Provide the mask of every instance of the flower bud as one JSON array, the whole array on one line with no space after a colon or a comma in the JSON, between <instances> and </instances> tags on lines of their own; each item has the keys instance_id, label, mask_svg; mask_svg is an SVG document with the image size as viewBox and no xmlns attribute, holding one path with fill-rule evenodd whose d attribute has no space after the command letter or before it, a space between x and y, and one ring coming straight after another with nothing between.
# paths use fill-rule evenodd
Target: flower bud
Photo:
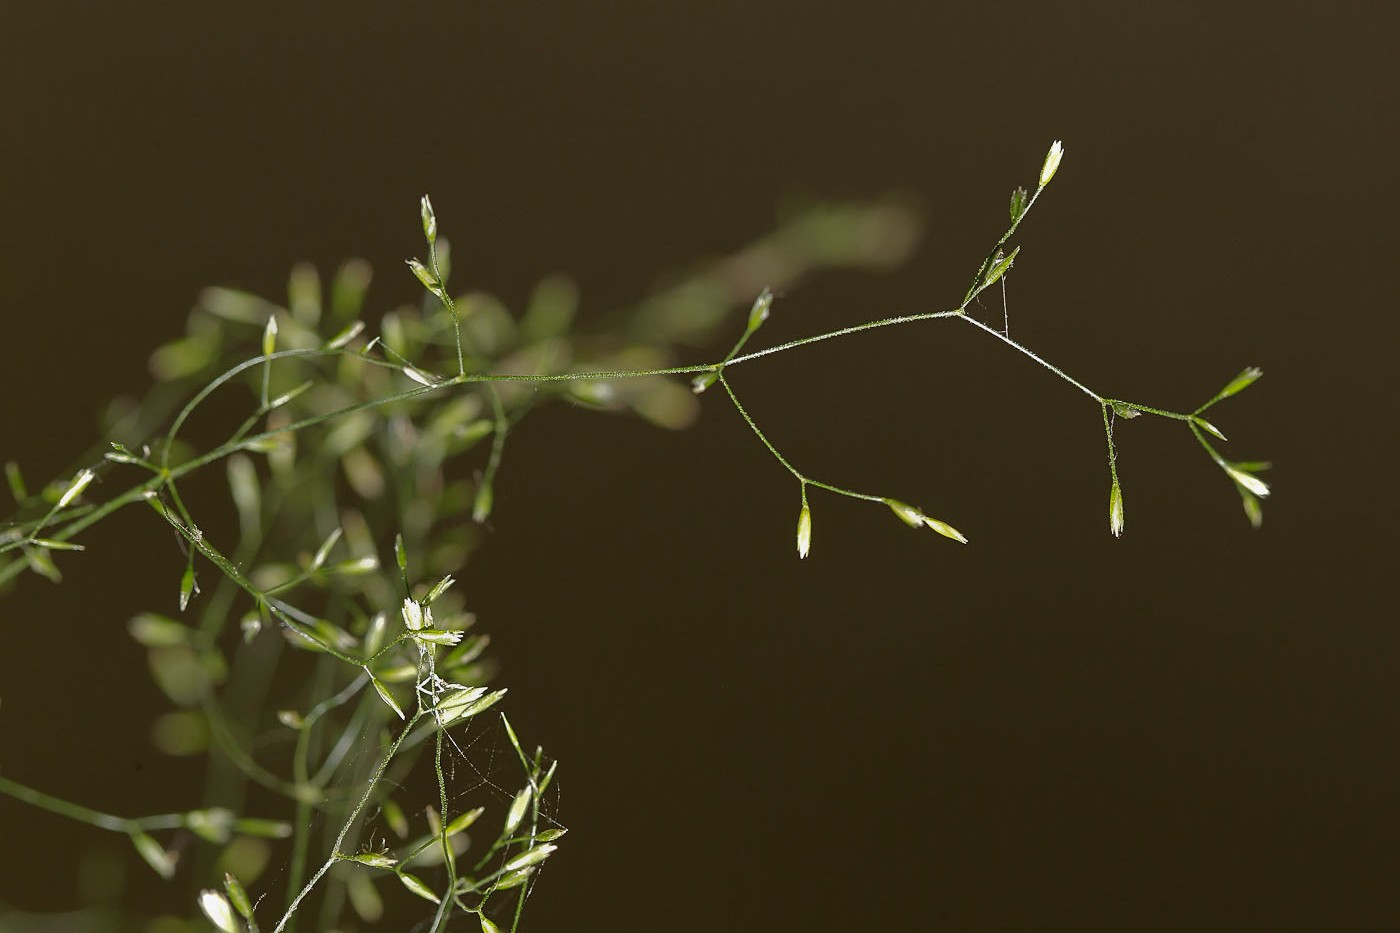
<instances>
[{"instance_id":1,"label":"flower bud","mask_svg":"<svg viewBox=\"0 0 1400 933\"><path fill-rule=\"evenodd\" d=\"M77 473L60 498L56 508L61 509L65 507L83 492L96 476L92 469L83 469Z\"/></svg>"},{"instance_id":2,"label":"flower bud","mask_svg":"<svg viewBox=\"0 0 1400 933\"><path fill-rule=\"evenodd\" d=\"M1064 153L1061 141L1057 140L1052 143L1046 157L1039 178L1039 187L1044 187L1051 181L1058 168Z\"/></svg>"},{"instance_id":3,"label":"flower bud","mask_svg":"<svg viewBox=\"0 0 1400 933\"><path fill-rule=\"evenodd\" d=\"M422 628L424 624L422 605L410 597L405 599L403 603L402 612L406 627L411 631L416 631ZM428 623L431 624L431 618Z\"/></svg>"},{"instance_id":4,"label":"flower bud","mask_svg":"<svg viewBox=\"0 0 1400 933\"><path fill-rule=\"evenodd\" d=\"M435 295L441 295L441 286L435 275L417 259L406 260L410 269L424 287Z\"/></svg>"},{"instance_id":5,"label":"flower bud","mask_svg":"<svg viewBox=\"0 0 1400 933\"><path fill-rule=\"evenodd\" d=\"M809 554L811 539L811 515L810 508L804 503L800 511L797 528L797 547L800 559L804 559Z\"/></svg>"},{"instance_id":6,"label":"flower bud","mask_svg":"<svg viewBox=\"0 0 1400 933\"><path fill-rule=\"evenodd\" d=\"M1192 422L1209 433L1221 440L1227 440L1226 436L1216 427L1212 424L1199 416L1193 415L1191 418Z\"/></svg>"},{"instance_id":7,"label":"flower bud","mask_svg":"<svg viewBox=\"0 0 1400 933\"><path fill-rule=\"evenodd\" d=\"M895 499L884 499L883 501L894 513L898 517L911 527L918 527L923 524L925 518L920 511L907 504Z\"/></svg>"},{"instance_id":8,"label":"flower bud","mask_svg":"<svg viewBox=\"0 0 1400 933\"><path fill-rule=\"evenodd\" d=\"M262 349L264 357L272 355L275 350L278 331L277 321L275 315L269 315L262 338Z\"/></svg>"},{"instance_id":9,"label":"flower bud","mask_svg":"<svg viewBox=\"0 0 1400 933\"><path fill-rule=\"evenodd\" d=\"M424 235L429 244L433 244L436 238L437 230L435 215L429 197L425 194L421 199L420 205L422 222Z\"/></svg>"},{"instance_id":10,"label":"flower bud","mask_svg":"<svg viewBox=\"0 0 1400 933\"><path fill-rule=\"evenodd\" d=\"M757 330L768 317L773 299L772 292L765 288L753 302L747 324L747 330L751 333Z\"/></svg>"},{"instance_id":11,"label":"flower bud","mask_svg":"<svg viewBox=\"0 0 1400 933\"><path fill-rule=\"evenodd\" d=\"M1231 465L1226 465L1224 468L1227 473L1237 484L1256 496L1261 498L1269 496L1270 489L1267 484L1250 473Z\"/></svg>"},{"instance_id":12,"label":"flower bud","mask_svg":"<svg viewBox=\"0 0 1400 933\"><path fill-rule=\"evenodd\" d=\"M1249 386L1263 375L1262 370L1257 367L1248 367L1237 376L1220 391L1217 398L1222 399L1236 394Z\"/></svg>"},{"instance_id":13,"label":"flower bud","mask_svg":"<svg viewBox=\"0 0 1400 933\"><path fill-rule=\"evenodd\" d=\"M223 894L213 889L203 889L199 896L199 905L202 911L214 926L225 933L239 933L240 928L230 904Z\"/></svg>"},{"instance_id":14,"label":"flower bud","mask_svg":"<svg viewBox=\"0 0 1400 933\"><path fill-rule=\"evenodd\" d=\"M964 544L968 543L967 538L963 535L955 528L942 521L925 516L924 521L925 525L939 534Z\"/></svg>"},{"instance_id":15,"label":"flower bud","mask_svg":"<svg viewBox=\"0 0 1400 933\"><path fill-rule=\"evenodd\" d=\"M1121 488L1119 482L1115 479L1112 483L1109 508L1110 530L1115 537L1121 536L1124 526L1124 514Z\"/></svg>"},{"instance_id":16,"label":"flower bud","mask_svg":"<svg viewBox=\"0 0 1400 933\"><path fill-rule=\"evenodd\" d=\"M883 502L903 521L911 527L926 527L946 537L967 544L967 538L955 528L940 520L929 517L920 510L898 500L884 498Z\"/></svg>"}]
</instances>

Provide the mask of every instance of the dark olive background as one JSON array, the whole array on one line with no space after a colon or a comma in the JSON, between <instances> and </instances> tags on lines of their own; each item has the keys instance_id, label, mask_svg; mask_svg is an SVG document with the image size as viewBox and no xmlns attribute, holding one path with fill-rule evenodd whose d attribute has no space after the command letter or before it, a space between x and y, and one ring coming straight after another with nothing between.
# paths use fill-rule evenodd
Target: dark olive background
<instances>
[{"instance_id":1,"label":"dark olive background","mask_svg":"<svg viewBox=\"0 0 1400 933\"><path fill-rule=\"evenodd\" d=\"M581 4L13 5L3 14L0 451L37 479L61 474L94 437L93 412L111 395L143 389L147 352L179 331L199 288L218 282L280 296L291 263L365 256L377 267L371 314L416 293L399 261L420 250L416 197L429 190L454 248L455 279L519 302L545 272L576 275L588 316L636 299L672 271L760 236L791 197L904 194L923 208L929 230L914 260L890 275L821 275L778 302L765 341L952 303L1004 222L1008 192L1033 180L1052 138L1068 149L1061 171L1028 223L1010 289L1013 334L1104 393L1189 409L1250 363L1267 377L1216 411L1233 456L1276 460L1263 531L1251 532L1230 486L1179 426L1146 418L1119 427L1128 534L1108 536L1101 425L1088 400L992 340L951 322L859 336L735 371L734 381L781 448L819 477L903 495L965 530L970 547L906 529L878 508L818 495L812 557L791 553L798 491L721 400L708 395L700 424L681 434L565 408L539 416L514 435L500 483L491 543L462 577L496 648L518 726L562 759L568 841L531 899L528 930L964 930L1395 929L1400 848L1400 631L1381 584L1394 565L1395 74L1382 4L658 3ZM31 578L0 607L0 769L56 794L132 815L197 805L196 763L163 761L144 738L157 697L122 623L133 610L172 603L180 560L151 517L131 513L95 530L60 589ZM122 842L0 798L0 903L54 911L80 902L79 853ZM129 900L174 903L132 865Z\"/></svg>"}]
</instances>

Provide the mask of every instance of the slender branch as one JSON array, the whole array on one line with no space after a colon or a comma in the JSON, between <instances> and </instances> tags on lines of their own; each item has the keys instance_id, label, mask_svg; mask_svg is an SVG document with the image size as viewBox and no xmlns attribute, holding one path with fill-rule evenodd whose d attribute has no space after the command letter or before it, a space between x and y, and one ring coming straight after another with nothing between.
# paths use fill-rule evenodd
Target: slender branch
<instances>
[{"instance_id":1,"label":"slender branch","mask_svg":"<svg viewBox=\"0 0 1400 933\"><path fill-rule=\"evenodd\" d=\"M1021 353L1082 391L1101 404L1105 402L1104 398L1077 380L1070 376L1058 367L1050 363L1023 345L991 327L966 314L960 314L961 319L989 334Z\"/></svg>"}]
</instances>

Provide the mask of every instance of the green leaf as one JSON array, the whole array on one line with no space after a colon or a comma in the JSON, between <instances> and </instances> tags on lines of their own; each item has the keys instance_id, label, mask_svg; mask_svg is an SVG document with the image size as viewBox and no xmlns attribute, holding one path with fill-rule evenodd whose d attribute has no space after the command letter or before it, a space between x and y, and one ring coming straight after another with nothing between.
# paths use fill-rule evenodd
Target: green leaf
<instances>
[{"instance_id":1,"label":"green leaf","mask_svg":"<svg viewBox=\"0 0 1400 933\"><path fill-rule=\"evenodd\" d=\"M1126 419L1132 419L1138 417L1142 414L1141 410L1134 407L1126 403L1111 400L1110 404L1114 413L1119 417Z\"/></svg>"},{"instance_id":2,"label":"green leaf","mask_svg":"<svg viewBox=\"0 0 1400 933\"><path fill-rule=\"evenodd\" d=\"M500 928L483 913L478 913L478 917L481 929L481 933L500 933Z\"/></svg>"}]
</instances>

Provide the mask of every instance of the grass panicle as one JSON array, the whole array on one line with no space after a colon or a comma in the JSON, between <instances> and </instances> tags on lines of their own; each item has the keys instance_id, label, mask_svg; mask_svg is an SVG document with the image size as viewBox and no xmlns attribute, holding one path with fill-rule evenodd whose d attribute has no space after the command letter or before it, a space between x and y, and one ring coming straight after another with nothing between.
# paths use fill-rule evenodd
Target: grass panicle
<instances>
[{"instance_id":1,"label":"grass panicle","mask_svg":"<svg viewBox=\"0 0 1400 933\"><path fill-rule=\"evenodd\" d=\"M957 320L983 333L1090 397L1104 425L1109 473L1109 531L1124 533L1124 504L1115 440L1116 420L1150 416L1182 423L1237 490L1251 524L1261 522L1265 462L1227 460L1213 445L1225 436L1204 414L1255 383L1262 372L1248 367L1193 412L1179 412L1102 395L1011 337L1004 288L1022 254L1012 240L1062 166L1065 149L1057 140L1045 156L1034 188L1012 191L1007 229L986 253L957 305L873 320L755 349L780 291L821 267L883 268L908 257L916 228L908 212L890 203L824 205L792 218L774 234L641 302L609 333L589 333L576 323L577 289L558 276L543 281L520 316L489 295L449 287L450 249L428 196L419 205L427 259L407 262L424 291L421 303L386 313L376 329L361 316L371 271L363 261L346 262L326 284L309 265L293 269L286 307L231 289L207 289L185 335L151 357L158 385L129 418L111 424L104 453L36 492L12 462L4 470L18 511L0 530L0 587L27 570L58 582L60 564L80 570L84 532L129 506L144 502L173 531L178 547L165 557L174 582L160 609L139 614L128 625L171 709L152 732L162 752L208 756L207 778L174 812L132 818L105 813L2 776L0 793L88 826L128 836L137 857L163 878L190 886L190 905L224 932L384 925L387 889L402 888L421 900L425 930L440 931L465 914L485 931L519 929L528 893L558 852L566 831L555 811L557 765L496 710L506 695L456 576L482 543L483 523L496 520L493 493L513 428L550 401L632 414L669 429L690 424L703 400L724 403L799 487L798 559L811 555L814 493L881 506L905 524L966 544L962 531L898 497L830 482L781 453L744 405L734 375L773 356L869 330ZM198 447L185 433L215 395L242 397L246 416L215 443ZM200 524L192 482L220 463L236 520L232 527ZM738 339L713 363L682 363L687 346L717 339L736 309L748 306ZM1004 298L1000 329L975 317L980 297L995 286ZM505 770L473 763L480 744L510 749ZM756 275L770 286L752 294Z\"/></svg>"}]
</instances>

